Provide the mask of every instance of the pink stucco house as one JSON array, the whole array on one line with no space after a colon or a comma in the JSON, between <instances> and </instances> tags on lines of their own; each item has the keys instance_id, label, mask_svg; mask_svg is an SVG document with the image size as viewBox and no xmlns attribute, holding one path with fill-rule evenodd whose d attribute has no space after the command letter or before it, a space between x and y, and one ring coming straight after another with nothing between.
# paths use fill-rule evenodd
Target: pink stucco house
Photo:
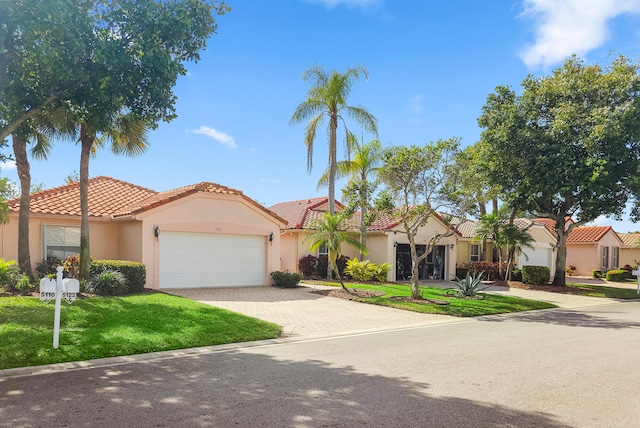
<instances>
[{"instance_id":1,"label":"pink stucco house","mask_svg":"<svg viewBox=\"0 0 640 428\"><path fill-rule=\"evenodd\" d=\"M168 288L271 285L270 273L280 268L280 232L287 226L284 219L251 199L238 190L212 183L204 182L167 191L159 192L107 177L94 177L89 182L90 250L93 258L139 261L147 266L147 288L158 289ZM49 256L64 257L79 252L80 218L79 183L73 183L32 194L30 201L30 255L33 264ZM9 222L0 227L0 258L17 260L19 198L8 201L11 212Z\"/></svg>"},{"instance_id":2,"label":"pink stucco house","mask_svg":"<svg viewBox=\"0 0 640 428\"><path fill-rule=\"evenodd\" d=\"M280 203L268 208L287 221L287 226L281 237L281 269L298 272L298 262L300 258L311 253L305 238L309 232L307 228L328 210L328 197L321 197ZM410 254L409 243L400 220L383 217L378 219L368 228L367 253L366 258L374 263L388 263L393 267L388 274L388 281L404 281L410 273ZM457 234L442 238L420 267L420 279L450 279L455 276L456 260L455 244ZM451 230L439 216L432 216L426 225L422 227L416 237L418 251L425 251L426 243L436 234L447 234ZM351 258L358 257L358 251L346 246L342 249L343 254ZM358 212L351 221L356 231L359 223ZM336 209L340 210L345 207L336 201ZM322 247L312 255L319 256L322 252Z\"/></svg>"},{"instance_id":3,"label":"pink stucco house","mask_svg":"<svg viewBox=\"0 0 640 428\"><path fill-rule=\"evenodd\" d=\"M582 226L573 228L567 239L567 266L574 266L576 275L591 276L594 269L601 269L605 271L621 267L620 250L624 244L618 235L611 226Z\"/></svg>"}]
</instances>

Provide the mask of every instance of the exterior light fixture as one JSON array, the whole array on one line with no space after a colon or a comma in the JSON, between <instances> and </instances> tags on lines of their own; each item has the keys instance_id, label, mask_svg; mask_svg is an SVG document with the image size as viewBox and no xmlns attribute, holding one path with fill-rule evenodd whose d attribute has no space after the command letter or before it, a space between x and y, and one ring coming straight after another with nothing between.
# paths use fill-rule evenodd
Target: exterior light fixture
<instances>
[{"instance_id":1,"label":"exterior light fixture","mask_svg":"<svg viewBox=\"0 0 640 428\"><path fill-rule=\"evenodd\" d=\"M157 239L159 236L159 227L157 226L155 226L154 231L154 235Z\"/></svg>"}]
</instances>

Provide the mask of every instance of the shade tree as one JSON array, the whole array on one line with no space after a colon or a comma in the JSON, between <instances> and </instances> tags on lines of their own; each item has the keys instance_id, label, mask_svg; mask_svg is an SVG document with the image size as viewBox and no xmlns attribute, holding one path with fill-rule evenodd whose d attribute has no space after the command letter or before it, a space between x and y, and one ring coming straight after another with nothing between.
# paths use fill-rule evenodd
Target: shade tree
<instances>
[{"instance_id":1,"label":"shade tree","mask_svg":"<svg viewBox=\"0 0 640 428\"><path fill-rule=\"evenodd\" d=\"M488 97L477 123L483 128L481 139L487 146L485 162L491 183L502 186L504 198L512 205L546 218L554 219L556 236L556 266L553 285L565 286L566 240L573 227L589 222L602 215L620 219L628 202L637 203L640 190L640 181L637 177L640 166L640 83L637 64L621 56L614 59L608 66L588 65L575 56L568 59L550 75L541 77L529 76L522 81L520 94L506 86L499 86ZM570 217L576 222L567 222Z\"/></svg>"}]
</instances>

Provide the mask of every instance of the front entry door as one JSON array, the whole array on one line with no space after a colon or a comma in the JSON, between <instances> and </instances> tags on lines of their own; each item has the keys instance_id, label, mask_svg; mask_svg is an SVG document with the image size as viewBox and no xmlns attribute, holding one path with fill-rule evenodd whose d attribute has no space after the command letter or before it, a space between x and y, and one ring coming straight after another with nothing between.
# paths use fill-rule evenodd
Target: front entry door
<instances>
[{"instance_id":1,"label":"front entry door","mask_svg":"<svg viewBox=\"0 0 640 428\"><path fill-rule=\"evenodd\" d=\"M425 259L419 262L418 272L419 274L418 280L439 279L445 279L445 268L446 246L435 246ZM411 279L412 269L410 246L409 244L397 244L396 249L396 281L406 281ZM426 245L416 245L416 248L418 256L422 255L426 250Z\"/></svg>"}]
</instances>

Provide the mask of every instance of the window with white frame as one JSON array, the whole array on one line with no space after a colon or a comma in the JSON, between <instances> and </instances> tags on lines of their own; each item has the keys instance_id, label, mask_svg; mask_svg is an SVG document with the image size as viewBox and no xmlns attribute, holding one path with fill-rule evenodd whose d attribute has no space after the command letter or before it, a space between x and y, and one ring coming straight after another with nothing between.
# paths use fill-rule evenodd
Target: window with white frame
<instances>
[{"instance_id":1,"label":"window with white frame","mask_svg":"<svg viewBox=\"0 0 640 428\"><path fill-rule=\"evenodd\" d=\"M610 268L609 267L609 247L602 247L602 267L606 269Z\"/></svg>"},{"instance_id":2,"label":"window with white frame","mask_svg":"<svg viewBox=\"0 0 640 428\"><path fill-rule=\"evenodd\" d=\"M470 247L470 261L474 262L479 261L480 261L480 245L478 244L471 244Z\"/></svg>"},{"instance_id":3,"label":"window with white frame","mask_svg":"<svg viewBox=\"0 0 640 428\"><path fill-rule=\"evenodd\" d=\"M619 267L620 249L620 247L613 247L612 258L612 268L614 268L614 269Z\"/></svg>"},{"instance_id":4,"label":"window with white frame","mask_svg":"<svg viewBox=\"0 0 640 428\"><path fill-rule=\"evenodd\" d=\"M322 244L318 249L318 256L322 256L323 255L328 256L328 249L326 244Z\"/></svg>"},{"instance_id":5,"label":"window with white frame","mask_svg":"<svg viewBox=\"0 0 640 428\"><path fill-rule=\"evenodd\" d=\"M45 225L43 233L44 241L43 245L44 251L44 258L47 259L53 257L60 259L63 259L69 256L79 254L80 252L80 227L66 226L59 226Z\"/></svg>"}]
</instances>

